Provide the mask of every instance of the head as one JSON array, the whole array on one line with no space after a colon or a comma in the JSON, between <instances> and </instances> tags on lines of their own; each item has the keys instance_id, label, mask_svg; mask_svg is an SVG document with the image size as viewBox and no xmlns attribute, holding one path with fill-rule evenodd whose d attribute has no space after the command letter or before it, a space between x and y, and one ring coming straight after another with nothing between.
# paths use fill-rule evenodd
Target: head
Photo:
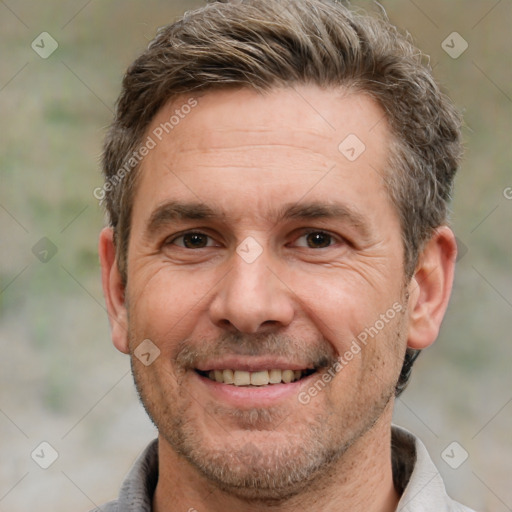
<instances>
[{"instance_id":1,"label":"head","mask_svg":"<svg viewBox=\"0 0 512 512\"><path fill-rule=\"evenodd\" d=\"M296 460L295 472L279 485L289 488L315 474L326 460L335 461L387 411L393 396L404 389L417 353L434 341L449 297L455 251L453 233L446 227L453 180L461 155L460 118L431 75L422 53L383 18L368 16L329 0L236 0L211 3L160 30L147 49L128 69L105 147L103 167L107 183L105 200L111 224L101 245L107 299L117 347L132 354L134 373L145 407L173 449L226 487L266 487L259 473L226 475L222 430L228 430L241 455L254 462L266 458L276 468L279 457ZM287 407L261 400L246 408L204 398L227 423L208 442L203 417L187 417L188 387L199 393L209 370L220 370L218 364L244 366L240 359L248 358L256 371L267 357L303 370L310 380L336 366L336 374L300 424L284 433L275 426L291 415ZM134 353L144 339L150 339L160 355L152 365L143 366ZM353 401L367 405L365 413L335 402L344 385L353 390ZM263 439L271 430L281 442L282 452L264 452ZM337 368L353 340L358 340L357 363ZM340 431L326 420L328 432L314 419L337 410ZM238 432L253 432L250 449L244 449ZM168 375L173 393L147 391L163 387L163 375ZM291 240L291 232L309 223L314 229ZM298 446L305 446L318 456L301 460ZM170 407L174 404L189 421L186 425ZM376 391L361 382L371 375ZM256 256L250 263L242 258L244 252ZM172 226L190 230L184 237ZM292 385L307 387L304 377ZM201 378L197 389L189 379Z\"/></svg>"}]
</instances>

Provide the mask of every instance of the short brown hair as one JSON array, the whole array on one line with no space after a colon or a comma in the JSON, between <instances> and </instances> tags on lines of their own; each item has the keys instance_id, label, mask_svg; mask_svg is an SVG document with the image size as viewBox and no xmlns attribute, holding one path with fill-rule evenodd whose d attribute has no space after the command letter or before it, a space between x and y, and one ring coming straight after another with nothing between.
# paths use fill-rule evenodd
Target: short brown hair
<instances>
[{"instance_id":1,"label":"short brown hair","mask_svg":"<svg viewBox=\"0 0 512 512\"><path fill-rule=\"evenodd\" d=\"M322 87L343 87L370 95L379 103L386 115L394 140L389 152L389 171L383 178L401 222L406 277L412 277L422 247L437 227L448 222L448 210L454 177L461 157L460 116L433 78L425 57L414 45L382 16L372 16L353 10L333 0L224 0L210 3L199 9L185 13L178 21L161 29L147 49L129 68L125 76L114 119L106 139L103 161L103 169L108 187L105 198L111 225L114 230L119 269L125 281L127 277L126 260L130 229L132 205L138 166L120 176L120 172L141 144L150 122L163 105L179 95L232 87L263 91L294 84L313 84ZM397 394L405 387L416 352L408 349Z\"/></svg>"}]
</instances>

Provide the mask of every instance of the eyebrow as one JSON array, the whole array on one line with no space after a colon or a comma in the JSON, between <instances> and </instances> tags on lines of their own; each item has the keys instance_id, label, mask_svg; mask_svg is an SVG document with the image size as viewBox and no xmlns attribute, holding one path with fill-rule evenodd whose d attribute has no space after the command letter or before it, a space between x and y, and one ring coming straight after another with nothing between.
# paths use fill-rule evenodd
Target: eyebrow
<instances>
[{"instance_id":1,"label":"eyebrow","mask_svg":"<svg viewBox=\"0 0 512 512\"><path fill-rule=\"evenodd\" d=\"M369 238L371 230L364 216L358 211L346 204L315 202L287 203L269 217L277 224L287 220L333 219L345 221L361 233L365 238ZM224 221L229 217L224 211L215 209L201 202L191 202L169 201L155 208L147 222L145 232L147 237L151 237L163 227L170 223L182 220L219 220Z\"/></svg>"},{"instance_id":2,"label":"eyebrow","mask_svg":"<svg viewBox=\"0 0 512 512\"><path fill-rule=\"evenodd\" d=\"M362 213L347 205L339 203L307 202L307 203L302 202L285 205L277 217L278 221L290 219L295 220L327 219L342 220L351 225L360 232L365 238L369 238L370 234L370 228L368 223Z\"/></svg>"},{"instance_id":3,"label":"eyebrow","mask_svg":"<svg viewBox=\"0 0 512 512\"><path fill-rule=\"evenodd\" d=\"M179 220L210 220L214 219L225 218L225 214L214 210L203 203L197 202L186 203L175 201L169 201L156 208L152 213L146 225L146 233L149 237L157 232L164 226L172 222Z\"/></svg>"}]
</instances>

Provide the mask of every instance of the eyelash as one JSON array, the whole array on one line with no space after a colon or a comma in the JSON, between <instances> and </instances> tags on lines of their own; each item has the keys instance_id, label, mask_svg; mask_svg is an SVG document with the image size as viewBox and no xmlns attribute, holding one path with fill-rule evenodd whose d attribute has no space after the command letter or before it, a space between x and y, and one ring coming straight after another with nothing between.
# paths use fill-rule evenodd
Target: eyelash
<instances>
[{"instance_id":1,"label":"eyelash","mask_svg":"<svg viewBox=\"0 0 512 512\"><path fill-rule=\"evenodd\" d=\"M321 234L330 237L331 243L326 247L315 248L320 249L332 247L336 243L345 242L345 240L338 236L334 235L329 232L324 230L314 229L308 229L310 230L303 231L300 236L295 239L295 241L312 234ZM192 248L188 248L182 245L179 245L174 242L188 235L197 235L204 236L213 241L213 237L203 232L199 231L187 231L171 239L167 239L163 245L175 245L184 249L194 250ZM299 246L305 248L316 249L311 247ZM200 249L211 247L210 245L205 247L200 247Z\"/></svg>"}]
</instances>

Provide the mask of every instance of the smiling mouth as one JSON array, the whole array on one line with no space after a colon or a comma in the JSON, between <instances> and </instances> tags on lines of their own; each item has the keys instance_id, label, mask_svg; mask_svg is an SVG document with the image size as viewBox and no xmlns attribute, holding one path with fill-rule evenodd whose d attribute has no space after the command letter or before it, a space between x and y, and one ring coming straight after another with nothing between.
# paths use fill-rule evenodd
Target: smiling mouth
<instances>
[{"instance_id":1,"label":"smiling mouth","mask_svg":"<svg viewBox=\"0 0 512 512\"><path fill-rule=\"evenodd\" d=\"M215 382L240 387L259 387L277 384L287 384L298 381L315 373L315 369L294 370L286 369L275 369L251 372L249 371L226 369L222 370L201 371L196 369L196 373Z\"/></svg>"}]
</instances>

